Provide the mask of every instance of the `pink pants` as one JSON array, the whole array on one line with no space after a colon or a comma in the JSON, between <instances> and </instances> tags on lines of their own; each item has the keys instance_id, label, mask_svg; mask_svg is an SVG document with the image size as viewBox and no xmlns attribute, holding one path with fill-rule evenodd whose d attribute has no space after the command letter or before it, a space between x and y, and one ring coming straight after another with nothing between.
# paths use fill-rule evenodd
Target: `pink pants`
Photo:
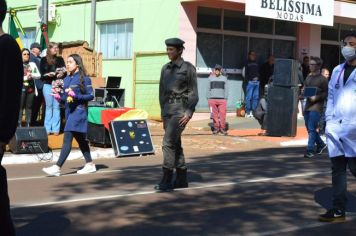
<instances>
[{"instance_id":1,"label":"pink pants","mask_svg":"<svg viewBox=\"0 0 356 236\"><path fill-rule=\"evenodd\" d=\"M214 129L216 131L225 130L226 126L226 100L224 99L208 99L208 103L210 108L211 108L213 121Z\"/></svg>"}]
</instances>

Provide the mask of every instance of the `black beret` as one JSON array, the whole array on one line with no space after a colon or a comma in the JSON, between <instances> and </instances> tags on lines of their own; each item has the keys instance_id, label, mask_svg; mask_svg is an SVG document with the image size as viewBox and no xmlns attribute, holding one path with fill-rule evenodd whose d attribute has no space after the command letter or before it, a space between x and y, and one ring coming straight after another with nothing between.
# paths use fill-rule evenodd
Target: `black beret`
<instances>
[{"instance_id":1,"label":"black beret","mask_svg":"<svg viewBox=\"0 0 356 236\"><path fill-rule=\"evenodd\" d=\"M166 39L165 42L166 46L181 47L183 47L183 44L186 43L182 40L178 38L168 38L170 39Z\"/></svg>"},{"instance_id":2,"label":"black beret","mask_svg":"<svg viewBox=\"0 0 356 236\"><path fill-rule=\"evenodd\" d=\"M218 64L216 64L214 68L215 69L221 70L222 68L222 66Z\"/></svg>"},{"instance_id":3,"label":"black beret","mask_svg":"<svg viewBox=\"0 0 356 236\"><path fill-rule=\"evenodd\" d=\"M41 47L39 43L35 42L31 44L30 49L37 48L41 50Z\"/></svg>"}]
</instances>

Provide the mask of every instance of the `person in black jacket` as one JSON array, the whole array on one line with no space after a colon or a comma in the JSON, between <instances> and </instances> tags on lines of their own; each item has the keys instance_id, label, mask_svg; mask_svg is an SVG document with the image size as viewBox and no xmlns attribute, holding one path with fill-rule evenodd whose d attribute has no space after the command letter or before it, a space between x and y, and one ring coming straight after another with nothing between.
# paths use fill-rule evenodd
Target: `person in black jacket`
<instances>
[{"instance_id":1,"label":"person in black jacket","mask_svg":"<svg viewBox=\"0 0 356 236\"><path fill-rule=\"evenodd\" d=\"M273 74L274 70L274 59L275 59L273 55L269 55L269 56L266 62L261 66L260 71L260 96L261 98L264 94L265 90L265 86L267 85L271 78Z\"/></svg>"},{"instance_id":2,"label":"person in black jacket","mask_svg":"<svg viewBox=\"0 0 356 236\"><path fill-rule=\"evenodd\" d=\"M47 53L46 57L42 57L40 65L40 70L44 84L43 87L43 95L45 99L46 106L45 113L45 118L44 125L48 134L53 133L54 135L58 135L60 130L60 109L59 102L55 100L51 94L53 93L52 88L52 84L55 80L59 80L64 78L65 65L64 61L62 57L56 55L58 50L58 44L51 42L48 46Z\"/></svg>"},{"instance_id":3,"label":"person in black jacket","mask_svg":"<svg viewBox=\"0 0 356 236\"><path fill-rule=\"evenodd\" d=\"M248 55L248 60L243 70L242 74L244 78L245 83L247 81L245 97L246 96L245 102L246 100L246 113L245 117L253 117L253 112L256 108L258 104L259 98L260 79L259 70L259 66L256 60L257 55L255 51L251 50Z\"/></svg>"},{"instance_id":4,"label":"person in black jacket","mask_svg":"<svg viewBox=\"0 0 356 236\"><path fill-rule=\"evenodd\" d=\"M15 40L9 35L4 33L2 26L7 10L7 5L5 0L0 0L0 78L0 106L2 110L0 113L0 187L0 235L13 236L15 232L10 213L10 204L8 195L6 170L1 164L1 163L5 149L5 144L7 144L14 134L16 130L20 105L21 93L23 77L23 69L21 52L19 47Z\"/></svg>"},{"instance_id":5,"label":"person in black jacket","mask_svg":"<svg viewBox=\"0 0 356 236\"><path fill-rule=\"evenodd\" d=\"M34 98L32 109L31 124L32 126L43 125L44 119L44 105L42 110L41 108L42 104L44 100L43 93L43 87L44 83L41 79L38 79L34 80L37 91L37 95ZM40 67L41 56L40 58L41 51L41 47L39 43L35 42L31 44L30 49L31 50L30 57L30 62L34 62L39 70ZM40 114L39 121L37 121L37 119Z\"/></svg>"}]
</instances>

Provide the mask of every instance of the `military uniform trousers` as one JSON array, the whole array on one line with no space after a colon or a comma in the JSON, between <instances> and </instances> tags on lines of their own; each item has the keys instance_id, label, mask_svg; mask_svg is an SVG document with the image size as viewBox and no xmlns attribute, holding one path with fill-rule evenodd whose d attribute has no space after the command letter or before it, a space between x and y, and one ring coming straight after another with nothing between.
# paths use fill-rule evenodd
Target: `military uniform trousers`
<instances>
[{"instance_id":1,"label":"military uniform trousers","mask_svg":"<svg viewBox=\"0 0 356 236\"><path fill-rule=\"evenodd\" d=\"M185 127L179 127L179 121L184 115L169 115L164 117L163 116L164 129L165 131L162 148L164 160L163 165L164 168L173 169L173 168L186 169L185 159L181 142L181 135Z\"/></svg>"}]
</instances>

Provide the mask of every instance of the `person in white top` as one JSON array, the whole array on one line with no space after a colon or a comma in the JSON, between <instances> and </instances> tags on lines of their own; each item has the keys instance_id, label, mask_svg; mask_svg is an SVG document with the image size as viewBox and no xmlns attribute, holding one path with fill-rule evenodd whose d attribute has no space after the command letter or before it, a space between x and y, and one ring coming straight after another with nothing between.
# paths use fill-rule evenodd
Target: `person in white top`
<instances>
[{"instance_id":1,"label":"person in white top","mask_svg":"<svg viewBox=\"0 0 356 236\"><path fill-rule=\"evenodd\" d=\"M22 125L23 110L25 109L25 116L26 126L29 127L31 122L32 110L32 108L34 97L37 93L36 87L34 81L36 79L40 79L41 76L37 67L35 63L29 61L30 59L30 53L29 49L25 48L22 51L23 66L24 72L22 92L21 98L21 102L19 115L18 126Z\"/></svg>"},{"instance_id":2,"label":"person in white top","mask_svg":"<svg viewBox=\"0 0 356 236\"><path fill-rule=\"evenodd\" d=\"M324 214L319 216L319 220L324 222L345 221L347 182L346 167L348 166L352 174L356 177L356 90L356 32L351 32L344 37L342 50L342 54L347 61L339 65L334 69L329 83L327 107L325 114L326 126L325 132L327 139L327 143L332 166L333 207Z\"/></svg>"}]
</instances>

